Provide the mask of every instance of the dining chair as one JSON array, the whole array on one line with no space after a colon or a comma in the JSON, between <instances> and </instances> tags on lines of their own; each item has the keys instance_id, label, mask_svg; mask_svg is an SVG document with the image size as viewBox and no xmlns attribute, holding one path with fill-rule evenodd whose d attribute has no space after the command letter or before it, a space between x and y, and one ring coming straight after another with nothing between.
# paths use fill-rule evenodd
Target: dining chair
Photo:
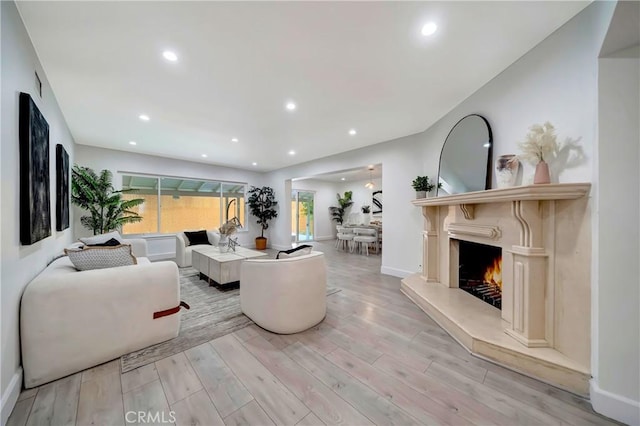
<instances>
[{"instance_id":1,"label":"dining chair","mask_svg":"<svg viewBox=\"0 0 640 426\"><path fill-rule=\"evenodd\" d=\"M353 241L355 236L352 228L342 227L337 227L338 233L337 235L336 248L340 249L341 248L347 251L353 252Z\"/></svg>"},{"instance_id":2,"label":"dining chair","mask_svg":"<svg viewBox=\"0 0 640 426\"><path fill-rule=\"evenodd\" d=\"M353 239L353 246L358 248L358 252L361 253L364 251L367 256L369 255L369 245L372 244L377 243L377 232L375 229L365 228L354 228L355 237Z\"/></svg>"}]
</instances>

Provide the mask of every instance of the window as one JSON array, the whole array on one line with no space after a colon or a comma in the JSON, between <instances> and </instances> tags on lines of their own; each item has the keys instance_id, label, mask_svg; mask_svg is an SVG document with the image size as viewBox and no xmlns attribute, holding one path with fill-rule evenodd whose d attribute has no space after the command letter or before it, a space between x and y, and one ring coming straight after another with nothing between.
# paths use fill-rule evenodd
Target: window
<instances>
[{"instance_id":1,"label":"window","mask_svg":"<svg viewBox=\"0 0 640 426\"><path fill-rule=\"evenodd\" d=\"M189 229L217 229L228 220L238 218L241 224L245 225L245 204L246 184L203 180L184 179L173 177L158 177L127 175L123 175L123 190L132 190L123 194L124 199L141 198L145 199L145 203L133 209L144 218L141 222L123 225L123 234L168 233L174 233Z\"/></svg>"}]
</instances>

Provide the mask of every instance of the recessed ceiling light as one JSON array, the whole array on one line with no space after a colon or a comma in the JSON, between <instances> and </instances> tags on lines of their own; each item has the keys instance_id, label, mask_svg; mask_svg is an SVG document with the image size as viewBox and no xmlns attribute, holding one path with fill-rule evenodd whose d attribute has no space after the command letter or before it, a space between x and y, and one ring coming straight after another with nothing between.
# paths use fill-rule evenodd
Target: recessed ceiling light
<instances>
[{"instance_id":1,"label":"recessed ceiling light","mask_svg":"<svg viewBox=\"0 0 640 426\"><path fill-rule=\"evenodd\" d=\"M428 22L422 27L422 31L421 32L423 36L430 36L434 34L437 30L437 25L433 22Z\"/></svg>"},{"instance_id":2,"label":"recessed ceiling light","mask_svg":"<svg viewBox=\"0 0 640 426\"><path fill-rule=\"evenodd\" d=\"M203 154L201 155L203 158L207 158L207 154Z\"/></svg>"},{"instance_id":3,"label":"recessed ceiling light","mask_svg":"<svg viewBox=\"0 0 640 426\"><path fill-rule=\"evenodd\" d=\"M483 146L484 148L488 148L492 145L488 142L486 143L484 143Z\"/></svg>"},{"instance_id":4,"label":"recessed ceiling light","mask_svg":"<svg viewBox=\"0 0 640 426\"><path fill-rule=\"evenodd\" d=\"M130 141L129 144L132 145L137 145L137 142L134 141Z\"/></svg>"},{"instance_id":5,"label":"recessed ceiling light","mask_svg":"<svg viewBox=\"0 0 640 426\"><path fill-rule=\"evenodd\" d=\"M178 58L175 52L167 50L165 50L162 55L167 60L172 62L176 62L178 59Z\"/></svg>"},{"instance_id":6,"label":"recessed ceiling light","mask_svg":"<svg viewBox=\"0 0 640 426\"><path fill-rule=\"evenodd\" d=\"M349 135L353 136L357 134L357 131L354 129L350 129L349 131Z\"/></svg>"},{"instance_id":7,"label":"recessed ceiling light","mask_svg":"<svg viewBox=\"0 0 640 426\"><path fill-rule=\"evenodd\" d=\"M150 119L150 117L149 116L145 114L141 114L140 116L139 114L139 119L143 121L149 121Z\"/></svg>"},{"instance_id":8,"label":"recessed ceiling light","mask_svg":"<svg viewBox=\"0 0 640 426\"><path fill-rule=\"evenodd\" d=\"M287 110L292 111L294 111L297 107L295 103L291 101L289 102L287 102L285 106Z\"/></svg>"},{"instance_id":9,"label":"recessed ceiling light","mask_svg":"<svg viewBox=\"0 0 640 426\"><path fill-rule=\"evenodd\" d=\"M239 138L232 138L231 141L235 143L240 141L237 139Z\"/></svg>"},{"instance_id":10,"label":"recessed ceiling light","mask_svg":"<svg viewBox=\"0 0 640 426\"><path fill-rule=\"evenodd\" d=\"M346 179L347 178L343 177L342 176L341 181L345 181Z\"/></svg>"},{"instance_id":11,"label":"recessed ceiling light","mask_svg":"<svg viewBox=\"0 0 640 426\"><path fill-rule=\"evenodd\" d=\"M253 166L257 166L258 163L257 162L253 162L252 165Z\"/></svg>"},{"instance_id":12,"label":"recessed ceiling light","mask_svg":"<svg viewBox=\"0 0 640 426\"><path fill-rule=\"evenodd\" d=\"M293 156L297 153L293 150L291 150L287 153L291 156Z\"/></svg>"}]
</instances>

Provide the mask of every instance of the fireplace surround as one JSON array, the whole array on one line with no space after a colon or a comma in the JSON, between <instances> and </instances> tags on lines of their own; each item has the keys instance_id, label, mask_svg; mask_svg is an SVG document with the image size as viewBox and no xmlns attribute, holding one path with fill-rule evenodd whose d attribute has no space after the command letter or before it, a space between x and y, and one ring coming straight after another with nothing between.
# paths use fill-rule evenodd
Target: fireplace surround
<instances>
[{"instance_id":1,"label":"fireplace surround","mask_svg":"<svg viewBox=\"0 0 640 426\"><path fill-rule=\"evenodd\" d=\"M590 242L589 183L572 183L523 186L474 192L412 201L421 209L425 219L423 233L423 272L404 278L401 287L402 291L472 353L579 394L587 395L590 375ZM460 247L468 244L482 244L501 250L501 311L460 288Z\"/></svg>"}]
</instances>

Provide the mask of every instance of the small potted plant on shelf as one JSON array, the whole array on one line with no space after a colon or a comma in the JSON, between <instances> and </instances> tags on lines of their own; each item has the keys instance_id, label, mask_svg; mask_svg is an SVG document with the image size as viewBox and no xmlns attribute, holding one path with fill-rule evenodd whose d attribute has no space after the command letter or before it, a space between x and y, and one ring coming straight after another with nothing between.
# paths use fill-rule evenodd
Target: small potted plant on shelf
<instances>
[{"instance_id":1,"label":"small potted plant on shelf","mask_svg":"<svg viewBox=\"0 0 640 426\"><path fill-rule=\"evenodd\" d=\"M264 231L268 228L268 224L269 220L276 218L278 214L275 208L277 204L274 191L272 188L265 186L260 188L256 187L252 187L248 192L249 196L247 202L251 214L257 218L257 222L261 227L261 236L255 238L256 249L261 250L266 249L267 243L267 239L264 235Z\"/></svg>"},{"instance_id":2,"label":"small potted plant on shelf","mask_svg":"<svg viewBox=\"0 0 640 426\"><path fill-rule=\"evenodd\" d=\"M371 206L369 205L364 205L360 207L363 215L363 224L365 225L369 225L371 220Z\"/></svg>"},{"instance_id":3,"label":"small potted plant on shelf","mask_svg":"<svg viewBox=\"0 0 640 426\"><path fill-rule=\"evenodd\" d=\"M416 198L418 199L422 198L426 198L428 193L429 193L437 186L432 182L428 176L418 176L412 181L412 186L416 192ZM438 183L438 188L442 187Z\"/></svg>"}]
</instances>

